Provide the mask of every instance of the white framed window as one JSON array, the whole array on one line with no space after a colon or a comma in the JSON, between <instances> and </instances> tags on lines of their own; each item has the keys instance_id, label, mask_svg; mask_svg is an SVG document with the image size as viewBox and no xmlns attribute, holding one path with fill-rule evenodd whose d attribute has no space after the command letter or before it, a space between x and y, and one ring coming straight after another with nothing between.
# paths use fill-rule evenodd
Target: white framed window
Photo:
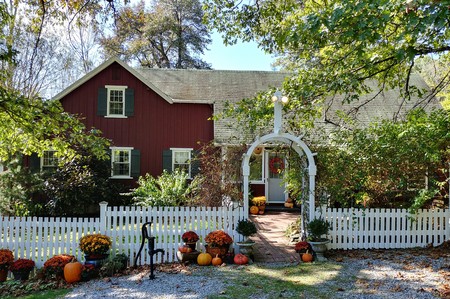
<instances>
[{"instance_id":1,"label":"white framed window","mask_svg":"<svg viewBox=\"0 0 450 299\"><path fill-rule=\"evenodd\" d=\"M56 155L56 151L54 150L46 150L48 151L44 151L40 162L41 167L41 171L50 170L54 170L57 168L58 164L58 158Z\"/></svg>"},{"instance_id":2,"label":"white framed window","mask_svg":"<svg viewBox=\"0 0 450 299\"><path fill-rule=\"evenodd\" d=\"M118 178L131 179L131 151L134 149L131 147L111 147L111 178Z\"/></svg>"},{"instance_id":3,"label":"white framed window","mask_svg":"<svg viewBox=\"0 0 450 299\"><path fill-rule=\"evenodd\" d=\"M250 173L249 177L250 183L263 183L264 166L263 159L263 155L264 154L261 153L257 154L252 154L250 157L249 161Z\"/></svg>"},{"instance_id":4,"label":"white framed window","mask_svg":"<svg viewBox=\"0 0 450 299\"><path fill-rule=\"evenodd\" d=\"M127 88L127 86L118 86L106 85L107 93L107 117L126 118L125 111L125 107L126 103L125 98L125 91Z\"/></svg>"},{"instance_id":5,"label":"white framed window","mask_svg":"<svg viewBox=\"0 0 450 299\"><path fill-rule=\"evenodd\" d=\"M189 178L191 178L191 160L192 148L171 148L172 154L172 170L178 169L183 170L188 174Z\"/></svg>"}]
</instances>

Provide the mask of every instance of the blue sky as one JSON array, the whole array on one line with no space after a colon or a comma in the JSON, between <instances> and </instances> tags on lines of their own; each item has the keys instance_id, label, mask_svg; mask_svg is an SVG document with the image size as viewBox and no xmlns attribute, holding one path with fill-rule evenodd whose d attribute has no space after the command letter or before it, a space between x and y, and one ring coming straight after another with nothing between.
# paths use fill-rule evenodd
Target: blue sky
<instances>
[{"instance_id":1,"label":"blue sky","mask_svg":"<svg viewBox=\"0 0 450 299\"><path fill-rule=\"evenodd\" d=\"M211 50L205 52L203 59L207 62L211 64L213 69L220 70L255 70L270 71L274 69L270 65L274 60L270 55L266 54L257 47L256 43L241 43L231 46L225 46L219 34L215 32L211 35L212 39L212 44L207 47Z\"/></svg>"}]
</instances>

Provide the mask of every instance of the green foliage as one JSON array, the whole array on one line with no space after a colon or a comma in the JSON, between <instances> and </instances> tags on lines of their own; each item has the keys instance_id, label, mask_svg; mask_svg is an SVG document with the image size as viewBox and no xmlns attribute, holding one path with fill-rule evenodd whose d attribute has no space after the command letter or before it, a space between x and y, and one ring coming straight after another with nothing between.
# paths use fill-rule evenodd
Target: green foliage
<instances>
[{"instance_id":1,"label":"green foliage","mask_svg":"<svg viewBox=\"0 0 450 299\"><path fill-rule=\"evenodd\" d=\"M2 162L8 171L0 173L0 214L4 215L23 216L29 216L42 214L43 204L33 199L33 195L42 190L43 185L43 181L39 173L31 173L28 168L24 168L23 161L19 156L16 156L7 161Z\"/></svg>"},{"instance_id":2,"label":"green foliage","mask_svg":"<svg viewBox=\"0 0 450 299\"><path fill-rule=\"evenodd\" d=\"M165 169L162 174L156 178L152 177L149 173L143 177L141 176L138 181L138 186L131 194L136 205L149 206L180 206L187 205L191 200L190 196L193 191L194 185L190 185L188 182L188 174L185 172L177 169L173 172L167 172Z\"/></svg>"},{"instance_id":3,"label":"green foliage","mask_svg":"<svg viewBox=\"0 0 450 299\"><path fill-rule=\"evenodd\" d=\"M115 24L113 36L101 39L101 44L108 56L118 55L126 61L138 63L142 66L147 67L170 68L210 68L209 64L203 61L200 56L211 41L209 33L202 21L203 13L200 2L196 0L159 0L153 2L148 11L149 4L143 1L134 6L126 7L118 11L118 17Z\"/></svg>"},{"instance_id":4,"label":"green foliage","mask_svg":"<svg viewBox=\"0 0 450 299\"><path fill-rule=\"evenodd\" d=\"M248 219L242 219L237 222L236 232L237 232L245 237L248 237L252 235L256 234L257 230L255 223Z\"/></svg>"},{"instance_id":5,"label":"green foliage","mask_svg":"<svg viewBox=\"0 0 450 299\"><path fill-rule=\"evenodd\" d=\"M438 59L445 56L449 50L448 41L450 30L448 24L448 2L442 1L339 0L323 1L308 0L304 1L289 0L285 1L271 0L256 2L249 0L240 1L230 0L206 0L204 5L205 17L210 26L222 34L226 44L233 44L239 39L246 41L256 41L262 50L280 57L278 64L287 70L292 72L292 76L283 83L284 94L290 98L289 108L300 120L302 110L318 112L325 100L336 95L343 95L343 103L351 102L363 95L387 88L397 88L405 100L410 99L414 94L427 100L424 88L415 85L412 75L417 57L432 55ZM448 76L448 66L442 73L442 77ZM264 113L262 109L249 114ZM447 81L435 91L445 87Z\"/></svg>"},{"instance_id":6,"label":"green foliage","mask_svg":"<svg viewBox=\"0 0 450 299\"><path fill-rule=\"evenodd\" d=\"M124 254L117 254L103 263L102 267L100 269L100 276L103 277L109 277L113 276L118 273L120 273L127 268L128 257Z\"/></svg>"},{"instance_id":7,"label":"green foliage","mask_svg":"<svg viewBox=\"0 0 450 299\"><path fill-rule=\"evenodd\" d=\"M50 215L67 216L95 214L99 209L99 202L106 201L111 205L115 205L126 204L126 199L119 194L125 191L126 187L120 183L110 179L111 173L111 167L110 160L103 160L98 158L90 153L90 149L82 145L74 146L77 154L77 158L71 158L61 157L59 166L55 171L43 174L44 180L44 184L42 191L45 196L45 212Z\"/></svg>"},{"instance_id":8,"label":"green foliage","mask_svg":"<svg viewBox=\"0 0 450 299\"><path fill-rule=\"evenodd\" d=\"M336 132L327 137L329 143L317 149L318 153L318 190L323 190L330 196L331 204L346 206L387 207L409 207L414 204L414 209L418 208L418 204L430 203L423 199L428 197L419 196L422 189L435 190L440 190L439 196L445 197L448 193L445 183L448 179L448 170L450 138L450 120L448 112L442 110L434 111L428 115L422 110L414 110L409 113L407 119L401 122L383 121L376 123L365 129L358 129ZM428 186L424 179L428 175Z\"/></svg>"},{"instance_id":9,"label":"green foliage","mask_svg":"<svg viewBox=\"0 0 450 299\"><path fill-rule=\"evenodd\" d=\"M327 221L321 218L316 218L314 219L308 223L307 227L308 233L308 240L318 242L318 241L327 240L327 239L322 238L323 235L327 235L330 229L330 223Z\"/></svg>"}]
</instances>

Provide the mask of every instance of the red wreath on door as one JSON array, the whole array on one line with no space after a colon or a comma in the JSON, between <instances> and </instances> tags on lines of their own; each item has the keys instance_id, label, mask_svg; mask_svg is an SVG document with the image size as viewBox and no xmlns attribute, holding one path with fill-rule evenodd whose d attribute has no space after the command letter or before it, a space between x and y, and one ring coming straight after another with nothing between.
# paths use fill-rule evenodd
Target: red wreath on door
<instances>
[{"instance_id":1,"label":"red wreath on door","mask_svg":"<svg viewBox=\"0 0 450 299\"><path fill-rule=\"evenodd\" d=\"M285 167L283 159L279 157L274 157L269 160L269 171L273 174L277 174L284 170Z\"/></svg>"}]
</instances>

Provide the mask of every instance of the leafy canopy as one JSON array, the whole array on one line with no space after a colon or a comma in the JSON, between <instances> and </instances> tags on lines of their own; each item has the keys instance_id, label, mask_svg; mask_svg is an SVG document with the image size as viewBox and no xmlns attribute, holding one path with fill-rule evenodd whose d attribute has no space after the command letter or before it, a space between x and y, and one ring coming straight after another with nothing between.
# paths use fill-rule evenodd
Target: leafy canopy
<instances>
[{"instance_id":1,"label":"leafy canopy","mask_svg":"<svg viewBox=\"0 0 450 299\"><path fill-rule=\"evenodd\" d=\"M448 56L450 34L448 1L405 0L309 0L302 1L252 0L242 1L226 0L205 0L205 17L211 27L222 33L226 43L231 44L240 39L247 41L254 39L265 52L280 56L279 64L294 74L283 86L286 95L291 99L290 106L291 111L301 110L305 104L322 101L327 97L343 93L347 102L371 91L367 79L376 79L378 83L377 89L399 87L405 100L409 99L414 93L424 97L424 91L414 86L410 81L417 57L431 54L437 57ZM448 78L448 67L445 72ZM444 87L438 84L438 89Z\"/></svg>"},{"instance_id":2,"label":"leafy canopy","mask_svg":"<svg viewBox=\"0 0 450 299\"><path fill-rule=\"evenodd\" d=\"M326 192L334 205L348 206L382 207L406 207L418 208L431 203L430 198L441 199L448 198L448 164L450 160L450 117L448 111L438 110L428 114L421 110L413 110L408 115L406 120L400 122L384 121L373 123L369 128L335 132L329 136L329 144L318 149L318 175L317 188Z\"/></svg>"},{"instance_id":3,"label":"leafy canopy","mask_svg":"<svg viewBox=\"0 0 450 299\"><path fill-rule=\"evenodd\" d=\"M128 62L138 64L145 67L172 68L210 68L209 64L202 60L200 56L211 41L207 27L202 23L203 13L200 2L196 0L157 0L149 9L143 0L136 5L125 7L118 12L112 35L104 37L100 41L107 55L112 56L116 55Z\"/></svg>"}]
</instances>

